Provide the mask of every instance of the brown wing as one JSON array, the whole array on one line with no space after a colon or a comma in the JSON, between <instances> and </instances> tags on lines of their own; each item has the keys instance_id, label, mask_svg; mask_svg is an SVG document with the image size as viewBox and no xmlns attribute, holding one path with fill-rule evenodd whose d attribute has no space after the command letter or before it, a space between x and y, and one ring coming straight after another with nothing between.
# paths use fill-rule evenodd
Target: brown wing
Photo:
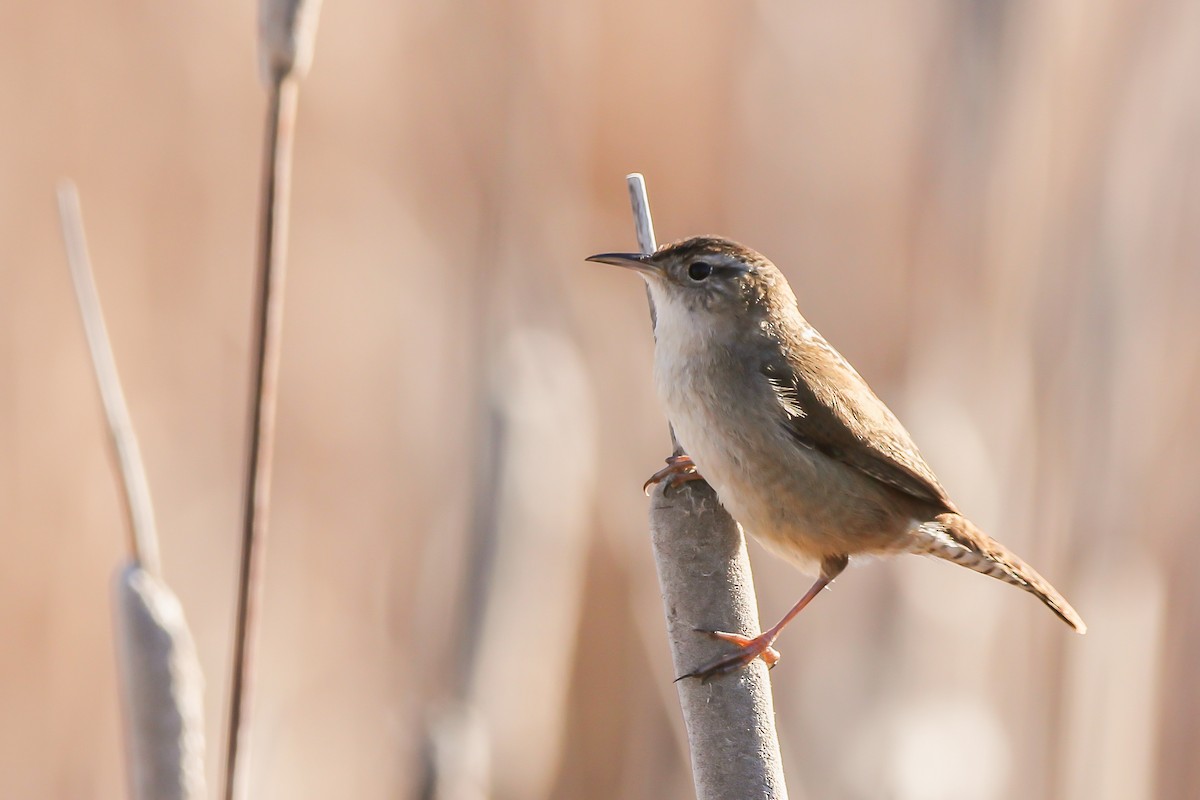
<instances>
[{"instance_id":1,"label":"brown wing","mask_svg":"<svg viewBox=\"0 0 1200 800\"><path fill-rule=\"evenodd\" d=\"M799 445L813 449L857 469L874 479L914 497L931 503L946 511L956 512L956 508L919 452L908 433L891 412L847 361L810 327L806 334L787 343L789 357L772 359L760 367L780 401L782 423ZM820 374L823 380L816 382L811 377Z\"/></svg>"}]
</instances>

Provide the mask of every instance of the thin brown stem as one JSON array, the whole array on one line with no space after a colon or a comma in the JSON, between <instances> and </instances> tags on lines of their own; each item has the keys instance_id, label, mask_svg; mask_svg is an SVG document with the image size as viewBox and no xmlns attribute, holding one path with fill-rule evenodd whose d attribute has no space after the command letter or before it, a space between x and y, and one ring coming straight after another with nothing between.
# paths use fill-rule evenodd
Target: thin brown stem
<instances>
[{"instance_id":1,"label":"thin brown stem","mask_svg":"<svg viewBox=\"0 0 1200 800\"><path fill-rule=\"evenodd\" d=\"M227 800L234 800L240 735L245 724L255 619L261 592L260 574L267 528L275 429L275 416L283 308L290 173L298 86L294 79L278 74L270 80L264 156L259 236L257 296L254 325L252 381L247 466L234 638L223 796Z\"/></svg>"}]
</instances>

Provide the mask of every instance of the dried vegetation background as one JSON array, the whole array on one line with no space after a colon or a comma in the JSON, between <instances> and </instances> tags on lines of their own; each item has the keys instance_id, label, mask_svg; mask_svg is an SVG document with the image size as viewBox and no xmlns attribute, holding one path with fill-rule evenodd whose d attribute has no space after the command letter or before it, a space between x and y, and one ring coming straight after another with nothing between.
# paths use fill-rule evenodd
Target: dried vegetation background
<instances>
[{"instance_id":1,"label":"dried vegetation background","mask_svg":"<svg viewBox=\"0 0 1200 800\"><path fill-rule=\"evenodd\" d=\"M650 379L651 347L642 290L631 276L581 262L585 254L634 246L622 175L646 172L661 239L720 231L765 251L789 274L809 318L853 361L903 418L963 509L1051 577L1086 617L1092 632L1076 638L1026 595L966 572L914 558L854 568L785 635L774 685L785 766L793 798L1187 798L1198 792L1200 620L1197 396L1200 392L1200 3L1163 0L850 3L326 3L300 107L276 474L249 756L253 798L417 797L432 739L447 796L514 798L687 797L691 787L638 486L668 450ZM78 180L102 297L156 497L165 572L189 614L208 681L209 786L217 786L235 570L263 90L256 81L252 3L62 3L0 6L0 527L0 796L18 798L116 798L125 795L108 590L125 539L85 351L57 232L52 187L62 175ZM760 607L773 620L808 583L755 547Z\"/></svg>"}]
</instances>

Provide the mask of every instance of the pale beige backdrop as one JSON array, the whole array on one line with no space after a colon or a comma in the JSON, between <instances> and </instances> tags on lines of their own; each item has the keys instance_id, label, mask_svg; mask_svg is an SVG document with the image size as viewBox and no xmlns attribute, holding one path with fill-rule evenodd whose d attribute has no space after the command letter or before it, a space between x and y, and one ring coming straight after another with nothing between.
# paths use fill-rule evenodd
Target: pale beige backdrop
<instances>
[{"instance_id":1,"label":"pale beige backdrop","mask_svg":"<svg viewBox=\"0 0 1200 800\"><path fill-rule=\"evenodd\" d=\"M1077 638L1028 596L969 572L914 558L853 568L787 632L773 680L792 798L1192 798L1200 791L1198 524L1200 337L1200 3L1183 0L1025 0L1021 2L326 2L300 104L274 499L247 776L252 798L418 797L431 729L463 798L487 784L496 798L686 798L691 789L638 487L668 450L650 379L651 346L643 294L634 276L581 262L589 253L635 246L622 176L645 171L661 239L718 231L762 249L789 274L806 314L896 408L963 509L1049 576L1086 617L1092 632ZM0 797L116 798L125 794L107 588L125 536L56 223L52 187L64 175L78 181L101 294L156 497L166 575L190 616L205 672L210 787L215 788L224 717L237 537L263 93L256 79L253 3L60 2L0 4ZM808 582L755 547L760 607L774 619ZM470 532L496 536L490 570L468 568ZM477 627L460 625L470 607L486 608Z\"/></svg>"}]
</instances>

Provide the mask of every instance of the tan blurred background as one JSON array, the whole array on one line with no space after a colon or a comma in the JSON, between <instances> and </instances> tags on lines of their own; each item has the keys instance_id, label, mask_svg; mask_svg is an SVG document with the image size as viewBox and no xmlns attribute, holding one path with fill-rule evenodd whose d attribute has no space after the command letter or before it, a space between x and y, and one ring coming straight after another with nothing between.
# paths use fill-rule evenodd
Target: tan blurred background
<instances>
[{"instance_id":1,"label":"tan blurred background","mask_svg":"<svg viewBox=\"0 0 1200 800\"><path fill-rule=\"evenodd\" d=\"M274 499L246 779L253 798L416 797L439 762L446 797L533 798L687 798L691 789L639 487L669 449L650 381L651 345L643 293L633 276L581 262L588 253L634 247L623 174L645 171L661 240L718 231L765 251L790 276L807 317L852 360L906 423L960 506L1054 581L1089 621L1090 634L1077 638L1028 596L966 571L912 557L854 568L784 636L773 680L785 766L792 798L1188 798L1200 794L1200 595L1193 576L1200 554L1196 398L1200 388L1200 3L1184 1L622 3L326 3L300 105ZM256 201L264 95L256 78L253 3L0 4L0 527L0 797L125 797L108 586L126 540L51 193L60 176L78 181L101 295L155 493L166 575L189 615L205 672L210 789L215 789L224 724L245 420ZM808 581L754 546L760 609L773 622Z\"/></svg>"}]
</instances>

